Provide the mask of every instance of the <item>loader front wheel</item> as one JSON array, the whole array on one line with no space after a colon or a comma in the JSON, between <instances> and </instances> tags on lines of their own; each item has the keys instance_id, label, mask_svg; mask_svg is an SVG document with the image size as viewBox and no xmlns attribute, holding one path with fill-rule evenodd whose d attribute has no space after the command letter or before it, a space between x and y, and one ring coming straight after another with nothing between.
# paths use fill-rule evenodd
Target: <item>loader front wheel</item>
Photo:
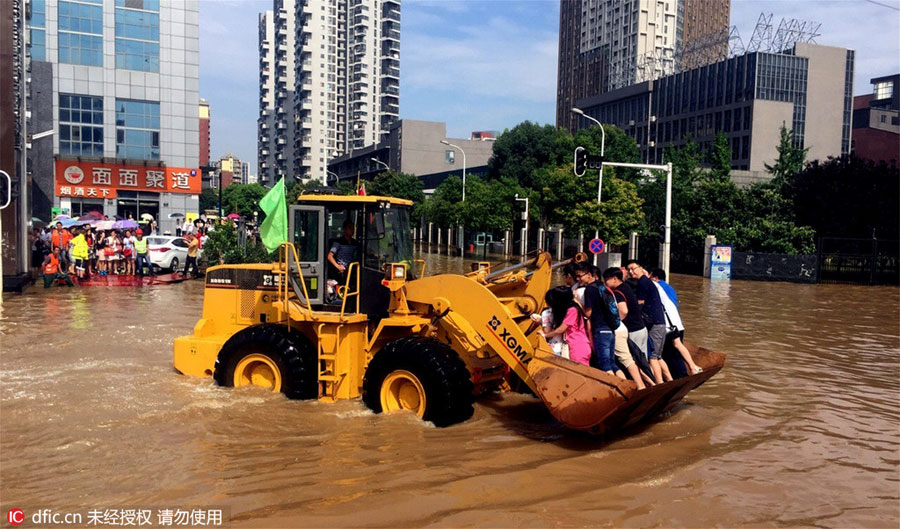
<instances>
[{"instance_id":1,"label":"loader front wheel","mask_svg":"<svg viewBox=\"0 0 900 529\"><path fill-rule=\"evenodd\" d=\"M315 371L315 353L308 339L300 333L281 324L262 324L249 327L236 333L224 344L216 360L214 378L220 386L257 386L275 392L282 392L290 399L312 399L318 396L317 375Z\"/></svg>"},{"instance_id":2,"label":"loader front wheel","mask_svg":"<svg viewBox=\"0 0 900 529\"><path fill-rule=\"evenodd\" d=\"M363 400L374 412L410 411L439 427L448 426L469 419L473 413L473 386L466 365L452 349L434 340L417 337L409 337L392 342L377 353L368 366L363 384Z\"/></svg>"}]
</instances>

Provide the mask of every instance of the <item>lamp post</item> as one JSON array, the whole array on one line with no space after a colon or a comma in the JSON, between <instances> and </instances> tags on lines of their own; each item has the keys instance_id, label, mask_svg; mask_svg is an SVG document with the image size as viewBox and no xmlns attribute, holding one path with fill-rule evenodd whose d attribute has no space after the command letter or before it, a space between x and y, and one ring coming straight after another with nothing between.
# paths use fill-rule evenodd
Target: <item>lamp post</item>
<instances>
[{"instance_id":1,"label":"lamp post","mask_svg":"<svg viewBox=\"0 0 900 529\"><path fill-rule=\"evenodd\" d=\"M462 177L462 202L465 203L466 191L466 155L464 150L460 147L445 140L441 140L440 143L451 147L457 150L461 153L463 158ZM460 224L459 231L459 237L458 235L460 250L460 256L464 255L463 230L463 226Z\"/></svg>"},{"instance_id":2,"label":"lamp post","mask_svg":"<svg viewBox=\"0 0 900 529\"><path fill-rule=\"evenodd\" d=\"M327 181L327 177L328 175L332 175L334 177L336 186L339 181L339 176L335 173L326 169L326 180L325 185L327 186L328 185Z\"/></svg>"},{"instance_id":3,"label":"lamp post","mask_svg":"<svg viewBox=\"0 0 900 529\"><path fill-rule=\"evenodd\" d=\"M378 158L371 157L370 160L384 167L387 171L391 171L391 168L385 163L377 159Z\"/></svg>"},{"instance_id":4,"label":"lamp post","mask_svg":"<svg viewBox=\"0 0 900 529\"><path fill-rule=\"evenodd\" d=\"M601 133L601 150L600 155L603 159L605 151L605 131L601 123L596 119L586 114L581 109L574 107L570 109L572 113L579 115L595 123L600 127ZM601 197L603 173L602 165L599 171L597 199L598 206L601 201ZM599 258L596 253L594 256L594 265L597 266ZM599 230L595 230L595 239L599 237Z\"/></svg>"},{"instance_id":5,"label":"lamp post","mask_svg":"<svg viewBox=\"0 0 900 529\"><path fill-rule=\"evenodd\" d=\"M27 119L23 117L22 121L23 125L23 137L25 138L22 153L22 160L21 164L22 172L19 179L20 184L19 203L20 224L19 235L21 242L19 249L19 264L21 273L29 273L28 261L30 256L30 249L31 245L28 242L28 225L31 219L31 203L28 198L28 151L31 147L31 142L43 138L50 137L55 134L55 130L53 129L34 134L29 137L26 133L26 128ZM23 101L23 109L25 104Z\"/></svg>"},{"instance_id":6,"label":"lamp post","mask_svg":"<svg viewBox=\"0 0 900 529\"><path fill-rule=\"evenodd\" d=\"M514 197L516 201L525 201L525 216L524 214L525 225L521 243L523 260L525 258L527 251L527 241L529 225L529 197L520 198L517 192Z\"/></svg>"},{"instance_id":7,"label":"lamp post","mask_svg":"<svg viewBox=\"0 0 900 529\"><path fill-rule=\"evenodd\" d=\"M465 202L466 186L466 155L463 149L456 145L451 143L446 140L441 140L440 143L451 147L457 149L461 153L463 157L462 178L462 202Z\"/></svg>"}]
</instances>

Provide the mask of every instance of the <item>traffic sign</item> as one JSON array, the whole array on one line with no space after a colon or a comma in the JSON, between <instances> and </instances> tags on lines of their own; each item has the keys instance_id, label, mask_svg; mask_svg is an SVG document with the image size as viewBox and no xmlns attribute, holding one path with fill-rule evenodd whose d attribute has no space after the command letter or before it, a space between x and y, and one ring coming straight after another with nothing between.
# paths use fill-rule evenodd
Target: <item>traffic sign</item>
<instances>
[{"instance_id":1,"label":"traffic sign","mask_svg":"<svg viewBox=\"0 0 900 529\"><path fill-rule=\"evenodd\" d=\"M590 241L589 246L589 250L594 254L599 254L603 252L605 248L605 244L600 238L595 238Z\"/></svg>"}]
</instances>

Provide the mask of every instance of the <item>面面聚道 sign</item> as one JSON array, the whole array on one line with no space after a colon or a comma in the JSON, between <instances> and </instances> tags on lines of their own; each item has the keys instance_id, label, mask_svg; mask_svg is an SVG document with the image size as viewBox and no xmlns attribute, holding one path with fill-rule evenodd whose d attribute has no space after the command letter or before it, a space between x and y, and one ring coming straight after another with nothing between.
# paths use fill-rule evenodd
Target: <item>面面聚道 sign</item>
<instances>
[{"instance_id":1,"label":"\u9762\u9762\u805a\u9053 sign","mask_svg":"<svg viewBox=\"0 0 900 529\"><path fill-rule=\"evenodd\" d=\"M199 169L124 165L93 162L80 162L68 160L56 160L55 165L55 185L56 195L62 197L115 198L117 191L125 190L146 192L199 194L201 190L201 173Z\"/></svg>"}]
</instances>

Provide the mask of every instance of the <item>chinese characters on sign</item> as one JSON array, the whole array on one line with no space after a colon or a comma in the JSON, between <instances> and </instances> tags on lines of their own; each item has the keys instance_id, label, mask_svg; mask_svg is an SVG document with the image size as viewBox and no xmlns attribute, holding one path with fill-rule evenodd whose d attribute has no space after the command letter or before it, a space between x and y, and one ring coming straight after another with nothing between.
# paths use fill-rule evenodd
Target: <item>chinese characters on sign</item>
<instances>
[{"instance_id":1,"label":"chinese characters on sign","mask_svg":"<svg viewBox=\"0 0 900 529\"><path fill-rule=\"evenodd\" d=\"M79 162L68 160L59 160L55 162L56 184L56 195L62 197L82 197L115 198L118 190L199 194L201 190L201 178L199 170L186 168L130 166L89 162Z\"/></svg>"}]
</instances>

